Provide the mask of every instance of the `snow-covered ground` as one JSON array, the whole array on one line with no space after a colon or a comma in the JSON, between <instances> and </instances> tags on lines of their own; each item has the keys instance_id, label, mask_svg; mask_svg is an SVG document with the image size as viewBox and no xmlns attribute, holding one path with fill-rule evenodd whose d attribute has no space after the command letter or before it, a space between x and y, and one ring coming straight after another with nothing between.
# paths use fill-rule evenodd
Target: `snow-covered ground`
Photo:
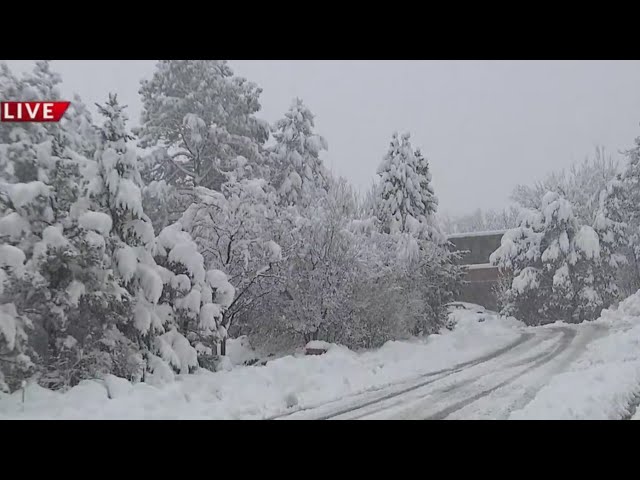
<instances>
[{"instance_id":1,"label":"snow-covered ground","mask_svg":"<svg viewBox=\"0 0 640 480\"><path fill-rule=\"evenodd\" d=\"M522 409L511 414L511 419L618 419L627 418L634 413L640 394L640 291L622 302L617 309L605 310L600 319L590 325L606 328L607 334L587 345L586 351L573 362L567 370L554 376L548 384L541 389L536 397ZM636 412L634 419L640 419L640 412Z\"/></svg>"},{"instance_id":2,"label":"snow-covered ground","mask_svg":"<svg viewBox=\"0 0 640 480\"><path fill-rule=\"evenodd\" d=\"M260 419L315 406L350 395L386 386L471 360L513 343L519 338L524 327L513 319L501 319L493 316L478 323L478 315L472 312L457 314L457 327L452 331L422 340L389 342L378 350L362 353L356 353L335 344L326 354L318 356L287 356L270 361L264 366L240 366L228 371L211 372L203 371L190 375L179 375L175 382L157 386L140 383L132 385L125 380L111 376L101 381L86 381L64 393L53 392L34 385L27 386L22 403L22 392L0 396L0 419L17 418L44 418L67 419L95 418L102 419L208 419ZM236 364L252 357L246 345L231 342L228 353Z\"/></svg>"},{"instance_id":3,"label":"snow-covered ground","mask_svg":"<svg viewBox=\"0 0 640 480\"><path fill-rule=\"evenodd\" d=\"M241 366L257 358L245 337L229 342L227 368L215 373L204 371L190 375L178 375L176 381L160 385L134 384L112 376L99 381L86 381L64 393L52 392L34 385L12 395L0 395L0 419L45 418L253 419L276 418L384 418L587 419L640 418L635 409L640 400L640 292L621 303L618 308L605 311L599 320L581 325L555 324L536 328L526 327L513 319L502 318L477 306L460 304L451 314L454 330L420 340L389 342L377 350L358 354L338 345L330 345L327 354L317 356L291 355L271 360L264 366Z\"/></svg>"}]
</instances>

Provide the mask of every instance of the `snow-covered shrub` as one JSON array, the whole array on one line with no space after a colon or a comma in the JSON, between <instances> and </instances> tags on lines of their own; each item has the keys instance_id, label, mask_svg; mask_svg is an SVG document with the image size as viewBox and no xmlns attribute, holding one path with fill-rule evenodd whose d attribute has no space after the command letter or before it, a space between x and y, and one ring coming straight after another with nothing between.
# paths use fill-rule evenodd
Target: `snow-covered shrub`
<instances>
[{"instance_id":1,"label":"snow-covered shrub","mask_svg":"<svg viewBox=\"0 0 640 480\"><path fill-rule=\"evenodd\" d=\"M348 311L348 303L353 283L358 270L360 248L347 228L349 213L354 211L354 198L346 182L336 182L327 195L319 198L307 208L292 212L291 225L283 234L281 242L289 253L287 261L281 268L283 281L279 314L287 329L301 336L306 342L313 340L327 340L323 337L331 326L338 323L342 326Z\"/></svg>"}]
</instances>

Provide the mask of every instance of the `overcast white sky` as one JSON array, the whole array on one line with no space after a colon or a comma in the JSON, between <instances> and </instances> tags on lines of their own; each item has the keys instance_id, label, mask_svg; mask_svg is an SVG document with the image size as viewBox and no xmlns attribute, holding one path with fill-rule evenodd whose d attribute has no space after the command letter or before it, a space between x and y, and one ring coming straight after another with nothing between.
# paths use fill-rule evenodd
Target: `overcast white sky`
<instances>
[{"instance_id":1,"label":"overcast white sky","mask_svg":"<svg viewBox=\"0 0 640 480\"><path fill-rule=\"evenodd\" d=\"M442 211L454 214L466 213L478 208L491 208L505 206L514 184L532 182L551 170L563 168L593 152L595 145L604 145L612 153L629 148L640 133L640 61L230 61L234 71L263 87L261 117L271 122L283 115L294 96L300 96L315 114L317 131L329 141L329 152L324 158L331 169L363 189L369 186L394 131L410 131L414 146L420 146L431 162L435 188ZM65 94L79 93L87 103L103 101L109 91L117 92L124 103L128 104L130 117L137 123L141 111L137 92L140 79L152 75L155 61L54 61L53 66L63 77ZM29 61L8 61L9 66L19 71L30 66Z\"/></svg>"}]
</instances>

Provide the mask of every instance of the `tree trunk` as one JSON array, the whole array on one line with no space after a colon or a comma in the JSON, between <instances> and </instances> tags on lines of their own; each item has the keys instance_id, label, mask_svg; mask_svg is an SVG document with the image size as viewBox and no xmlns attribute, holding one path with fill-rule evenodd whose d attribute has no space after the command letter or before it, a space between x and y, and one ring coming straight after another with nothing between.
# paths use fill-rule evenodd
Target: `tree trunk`
<instances>
[{"instance_id":1,"label":"tree trunk","mask_svg":"<svg viewBox=\"0 0 640 480\"><path fill-rule=\"evenodd\" d=\"M226 337L222 339L220 346L220 355L222 356L226 356Z\"/></svg>"}]
</instances>

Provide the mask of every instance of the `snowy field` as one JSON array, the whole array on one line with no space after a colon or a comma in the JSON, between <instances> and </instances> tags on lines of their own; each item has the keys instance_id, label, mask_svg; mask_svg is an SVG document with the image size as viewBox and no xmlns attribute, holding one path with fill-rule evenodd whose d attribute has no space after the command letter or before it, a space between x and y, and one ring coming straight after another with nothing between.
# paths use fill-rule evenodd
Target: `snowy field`
<instances>
[{"instance_id":1,"label":"snowy field","mask_svg":"<svg viewBox=\"0 0 640 480\"><path fill-rule=\"evenodd\" d=\"M458 323L454 330L422 340L388 343L378 350L358 353L333 344L326 354L317 356L291 355L270 361L264 366L238 366L256 357L243 338L229 344L228 370L176 376L176 381L160 385L136 384L111 376L99 381L86 381L63 394L30 385L22 392L0 396L0 419L210 419L325 418L410 419L414 418L557 419L620 419L632 417L640 394L640 297L640 292L621 303L620 308L605 311L598 321L575 326L556 324L535 328L470 307L454 311L451 318Z\"/></svg>"}]
</instances>

